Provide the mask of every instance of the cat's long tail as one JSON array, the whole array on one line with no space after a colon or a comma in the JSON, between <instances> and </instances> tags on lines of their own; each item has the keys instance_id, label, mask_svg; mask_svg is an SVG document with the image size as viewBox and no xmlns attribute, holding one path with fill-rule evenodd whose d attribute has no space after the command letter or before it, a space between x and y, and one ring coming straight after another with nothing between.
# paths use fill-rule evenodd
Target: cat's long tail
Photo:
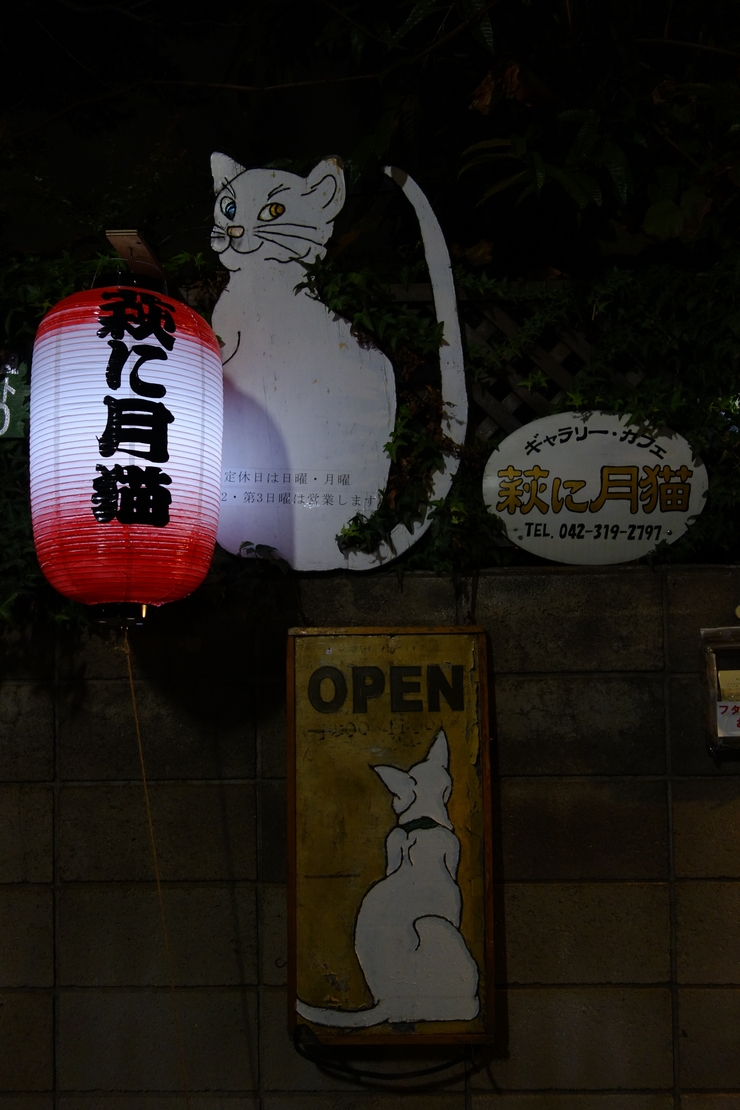
<instances>
[{"instance_id":1,"label":"cat's long tail","mask_svg":"<svg viewBox=\"0 0 740 1110\"><path fill-rule=\"evenodd\" d=\"M296 1000L296 1010L298 1014L313 1023L341 1028L364 1028L384 1022L388 1017L382 1005L378 1004L370 1009L355 1011L344 1011L331 1008L315 1007Z\"/></svg>"},{"instance_id":2,"label":"cat's long tail","mask_svg":"<svg viewBox=\"0 0 740 1110\"><path fill-rule=\"evenodd\" d=\"M467 425L467 397L465 384L463 351L454 284L448 250L440 226L429 202L417 184L402 170L387 165L384 172L400 186L414 208L418 218L430 277L437 320L443 324L443 338L440 350L441 388L443 403L442 429L455 445L463 445ZM348 557L348 567L353 570L369 569L399 555L419 539L429 527L431 521L428 509L422 520L416 523L411 532L402 524L395 527L387 540L373 553L353 552ZM442 500L449 491L458 463L456 455L447 455L444 469L434 474L429 501Z\"/></svg>"}]
</instances>

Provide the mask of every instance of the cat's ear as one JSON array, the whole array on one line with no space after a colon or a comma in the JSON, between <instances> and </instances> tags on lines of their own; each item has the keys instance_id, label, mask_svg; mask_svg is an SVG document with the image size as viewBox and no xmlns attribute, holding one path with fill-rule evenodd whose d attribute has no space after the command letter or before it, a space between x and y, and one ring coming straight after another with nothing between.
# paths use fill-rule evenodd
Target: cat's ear
<instances>
[{"instance_id":1,"label":"cat's ear","mask_svg":"<svg viewBox=\"0 0 740 1110\"><path fill-rule=\"evenodd\" d=\"M211 154L211 168L214 184L214 191L217 196L226 185L241 173L245 172L245 168L223 153L217 152Z\"/></svg>"},{"instance_id":2,"label":"cat's ear","mask_svg":"<svg viewBox=\"0 0 740 1110\"><path fill-rule=\"evenodd\" d=\"M426 762L434 763L447 769L449 758L449 750L446 735L443 729L440 729L430 748L426 758Z\"/></svg>"},{"instance_id":3,"label":"cat's ear","mask_svg":"<svg viewBox=\"0 0 740 1110\"><path fill-rule=\"evenodd\" d=\"M310 173L306 179L306 189L303 195L312 195L317 201L323 217L326 222L332 222L343 206L346 198L346 190L343 166L341 160L336 157L330 157L321 161Z\"/></svg>"},{"instance_id":4,"label":"cat's ear","mask_svg":"<svg viewBox=\"0 0 740 1110\"><path fill-rule=\"evenodd\" d=\"M373 768L386 786L394 796L392 804L396 814L401 814L413 803L416 797L415 785L409 774L395 767L381 765Z\"/></svg>"}]
</instances>

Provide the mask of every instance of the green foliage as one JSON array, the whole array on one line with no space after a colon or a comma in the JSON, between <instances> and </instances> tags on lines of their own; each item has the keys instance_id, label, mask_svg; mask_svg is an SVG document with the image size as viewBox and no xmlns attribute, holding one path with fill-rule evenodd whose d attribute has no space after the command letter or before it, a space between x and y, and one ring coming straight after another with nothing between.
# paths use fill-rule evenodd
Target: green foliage
<instances>
[{"instance_id":1,"label":"green foliage","mask_svg":"<svg viewBox=\"0 0 740 1110\"><path fill-rule=\"evenodd\" d=\"M426 514L434 473L443 467L451 447L441 429L441 399L437 358L442 335L441 326L428 315L415 311L392 296L389 288L370 270L359 271L343 270L330 261L323 260L306 268L306 279L298 288L304 288L350 322L352 332L361 343L370 344L384 351L394 366L398 403L395 427L385 450L391 462L388 484L381 494L379 509L369 517L357 513L336 538L341 550L375 551L381 541L386 541L395 526L402 523L410 531Z\"/></svg>"},{"instance_id":2,"label":"green foliage","mask_svg":"<svg viewBox=\"0 0 740 1110\"><path fill-rule=\"evenodd\" d=\"M662 546L657 561L724 561L736 559L740 546L740 308L736 292L740 281L740 257L730 252L702 273L661 263L638 270L613 267L589 282L514 287L501 282L496 294L487 280L468 279L468 289L496 295L511 315L528 321L514 340L502 335L490 341L493 349L479 375L495 376L496 369L520 355L535 336L549 327L568 325L584 330L592 346L591 359L555 407L561 411L598 409L628 415L634 422L658 429L668 428L684 436L709 470L710 484L706 508L687 534L673 546ZM544 383L534 372L526 385Z\"/></svg>"},{"instance_id":3,"label":"green foliage","mask_svg":"<svg viewBox=\"0 0 740 1110\"><path fill-rule=\"evenodd\" d=\"M340 269L324 258L305 267L306 277L295 289L304 289L328 306L332 311L348 320L352 326L352 331L358 338L371 337L371 342L387 352L391 358L402 351L404 347L412 349L417 359L437 354L442 336L442 328L429 318L414 312L392 295L389 286L381 280L374 270L367 268L357 271Z\"/></svg>"},{"instance_id":4,"label":"green foliage","mask_svg":"<svg viewBox=\"0 0 740 1110\"><path fill-rule=\"evenodd\" d=\"M32 538L28 489L28 463L27 440L4 440L0 441L0 554L0 619L8 620L21 598L28 603L42 582L42 576L36 560Z\"/></svg>"},{"instance_id":5,"label":"green foliage","mask_svg":"<svg viewBox=\"0 0 740 1110\"><path fill-rule=\"evenodd\" d=\"M566 41L548 43L568 56L587 33L591 41L581 71L567 82L555 56L540 43L540 77L524 69L517 60L503 61L491 70L475 92L471 107L482 115L484 135L461 152L461 176L477 184L477 205L495 206L499 216L523 206L538 223L547 215L558 219L585 248L598 244L603 254L636 256L648 250L648 264L658 260L662 246L673 240L703 253L737 244L736 203L740 181L740 87L725 43L739 35L737 8L721 31L722 46L715 49L709 36L702 39L687 27L702 22L698 4L687 4L673 12L673 20L687 26L685 42L677 41L663 29L663 37L648 38L642 12L620 3L603 6L605 18L614 20L608 29L596 13L596 4L577 8ZM534 214L531 202L541 196L547 202Z\"/></svg>"},{"instance_id":6,"label":"green foliage","mask_svg":"<svg viewBox=\"0 0 740 1110\"><path fill-rule=\"evenodd\" d=\"M577 392L566 403L582 409L599 408L630 415L633 420L656 428L667 427L685 437L708 468L711 482L705 510L686 535L673 546L663 548L659 558L672 561L735 561L740 550L740 315L736 291L740 277L740 258L733 252L700 274L661 263L640 272L613 269L589 289L586 300L591 302L592 331L597 339L591 363L577 378ZM637 371L642 377L630 387L628 374Z\"/></svg>"},{"instance_id":7,"label":"green foliage","mask_svg":"<svg viewBox=\"0 0 740 1110\"><path fill-rule=\"evenodd\" d=\"M464 452L449 495L445 500L432 502L430 507L431 523L427 537L410 555L405 564L408 569L429 569L455 578L487 566L512 564L516 559L516 552L503 538L502 530L497 520L487 511L482 494L482 476L493 444L471 443Z\"/></svg>"},{"instance_id":8,"label":"green foliage","mask_svg":"<svg viewBox=\"0 0 740 1110\"><path fill-rule=\"evenodd\" d=\"M609 105L601 103L602 89L595 94L597 107L571 108L561 112L545 126L551 105L544 106L539 119L529 119L527 133L481 140L465 150L461 175L479 167L500 168L502 174L479 196L478 205L507 189L518 186L517 205L551 185L558 186L581 213L592 205L608 213L601 235L603 253L621 253L606 229L608 221L646 233L634 253L654 243L681 236L686 242L699 234L703 221L714 207L710 228L717 236L727 232L722 219L724 209L734 198L736 168L740 163L740 85L728 83L719 90L711 86L684 85L629 91L629 97L610 95ZM519 162L524 167L511 175L505 163ZM641 188L636 195L635 172L639 172ZM701 162L693 154L703 154Z\"/></svg>"},{"instance_id":9,"label":"green foliage","mask_svg":"<svg viewBox=\"0 0 740 1110\"><path fill-rule=\"evenodd\" d=\"M5 260L0 267L0 320L3 332L2 346L22 353L24 358L29 359L34 337L40 320L51 307L65 297L94 284L102 273L113 270L116 274L124 268L121 260L111 255L98 253L90 257L77 257L67 251L62 251L49 257L36 254L18 255Z\"/></svg>"}]
</instances>

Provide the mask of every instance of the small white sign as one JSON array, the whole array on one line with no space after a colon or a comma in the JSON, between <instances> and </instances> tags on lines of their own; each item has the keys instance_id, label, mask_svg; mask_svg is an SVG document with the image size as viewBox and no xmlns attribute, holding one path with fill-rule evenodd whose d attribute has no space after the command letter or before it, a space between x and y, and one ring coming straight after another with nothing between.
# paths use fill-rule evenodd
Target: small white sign
<instances>
[{"instance_id":1,"label":"small white sign","mask_svg":"<svg viewBox=\"0 0 740 1110\"><path fill-rule=\"evenodd\" d=\"M505 439L490 457L483 478L483 495L489 511L500 519L512 543L541 557L568 564L610 564L634 560L652 551L660 541L675 542L704 507L708 474L683 437L670 433L655 435L614 414L569 412L541 418L522 427Z\"/></svg>"},{"instance_id":2,"label":"small white sign","mask_svg":"<svg viewBox=\"0 0 740 1110\"><path fill-rule=\"evenodd\" d=\"M737 739L740 734L740 703L733 701L722 701L717 703L717 730L718 736L732 736Z\"/></svg>"}]
</instances>

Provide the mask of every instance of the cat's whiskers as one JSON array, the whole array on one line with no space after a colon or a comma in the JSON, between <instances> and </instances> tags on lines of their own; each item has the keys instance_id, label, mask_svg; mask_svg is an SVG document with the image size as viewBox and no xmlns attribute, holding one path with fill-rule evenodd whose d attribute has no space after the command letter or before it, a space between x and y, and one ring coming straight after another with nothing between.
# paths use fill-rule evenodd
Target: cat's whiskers
<instances>
[{"instance_id":1,"label":"cat's whiskers","mask_svg":"<svg viewBox=\"0 0 740 1110\"><path fill-rule=\"evenodd\" d=\"M311 252L310 246L302 254L296 246L285 242L271 239L268 237L261 237L263 242L275 247L284 252L282 256L275 259L280 262L296 260L306 258ZM271 260L273 256L263 255L265 261Z\"/></svg>"},{"instance_id":2,"label":"cat's whiskers","mask_svg":"<svg viewBox=\"0 0 740 1110\"><path fill-rule=\"evenodd\" d=\"M271 227L275 226L282 227L294 227L317 231L318 231L317 225L304 224L295 222L287 221L280 219L279 222L275 220L275 225L269 224L271 223L256 225L259 227Z\"/></svg>"},{"instance_id":3,"label":"cat's whiskers","mask_svg":"<svg viewBox=\"0 0 740 1110\"><path fill-rule=\"evenodd\" d=\"M301 240L320 247L324 244L319 240L289 232L281 232L276 229L271 228L268 234L257 229L253 229L253 233L257 236L264 238L271 236L276 236L280 238Z\"/></svg>"},{"instance_id":4,"label":"cat's whiskers","mask_svg":"<svg viewBox=\"0 0 740 1110\"><path fill-rule=\"evenodd\" d=\"M311 248L309 247L302 255L294 252L288 254L287 257L280 257L267 255L263 256L264 261L275 261L281 264L285 264L295 261L301 261L311 255ZM280 247L287 251L285 244L276 242L272 240L264 240L274 246Z\"/></svg>"},{"instance_id":5,"label":"cat's whiskers","mask_svg":"<svg viewBox=\"0 0 740 1110\"><path fill-rule=\"evenodd\" d=\"M210 245L213 250L220 255L224 253L228 247L229 243L228 238L222 230L215 225L210 236Z\"/></svg>"}]
</instances>

